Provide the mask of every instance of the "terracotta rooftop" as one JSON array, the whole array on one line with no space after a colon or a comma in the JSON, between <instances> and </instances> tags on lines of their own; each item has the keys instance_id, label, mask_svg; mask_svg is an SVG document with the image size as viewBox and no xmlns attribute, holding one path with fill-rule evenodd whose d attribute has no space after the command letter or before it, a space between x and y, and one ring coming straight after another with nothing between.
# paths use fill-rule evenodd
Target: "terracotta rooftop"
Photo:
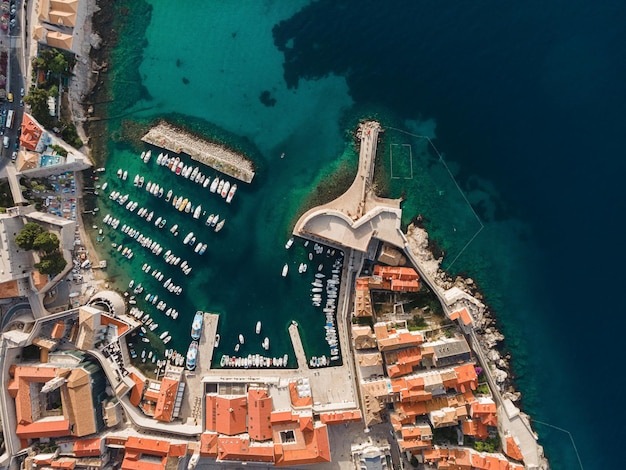
<instances>
[{"instance_id":1,"label":"terracotta rooftop","mask_svg":"<svg viewBox=\"0 0 626 470\"><path fill-rule=\"evenodd\" d=\"M73 452L76 457L99 456L102 452L102 438L93 438L91 439L83 439L75 441L73 447Z\"/></svg>"},{"instance_id":2,"label":"terracotta rooftop","mask_svg":"<svg viewBox=\"0 0 626 470\"><path fill-rule=\"evenodd\" d=\"M516 441L512 436L508 436L505 441L505 453L511 458L519 461L523 461L523 455Z\"/></svg>"},{"instance_id":3,"label":"terracotta rooftop","mask_svg":"<svg viewBox=\"0 0 626 470\"><path fill-rule=\"evenodd\" d=\"M227 460L243 462L249 461L256 462L274 462L274 446L265 444L257 445L251 444L250 440L236 437L219 436L218 441L218 460Z\"/></svg>"},{"instance_id":4,"label":"terracotta rooftop","mask_svg":"<svg viewBox=\"0 0 626 470\"><path fill-rule=\"evenodd\" d=\"M174 406L176 399L179 385L179 381L167 377L162 379L156 404L154 418L159 421L167 422L171 422L173 419Z\"/></svg>"},{"instance_id":5,"label":"terracotta rooftop","mask_svg":"<svg viewBox=\"0 0 626 470\"><path fill-rule=\"evenodd\" d=\"M204 457L217 458L218 433L213 433L205 432L201 434L200 445L200 455Z\"/></svg>"},{"instance_id":6,"label":"terracotta rooftop","mask_svg":"<svg viewBox=\"0 0 626 470\"><path fill-rule=\"evenodd\" d=\"M460 319L461 322L466 326L470 325L473 321L472 317L468 310L464 307L463 309L453 312L449 315L451 320L455 320Z\"/></svg>"},{"instance_id":7,"label":"terracotta rooftop","mask_svg":"<svg viewBox=\"0 0 626 470\"><path fill-rule=\"evenodd\" d=\"M360 410L355 410L339 412L332 412L324 413L320 414L320 421L324 424L339 424L353 422L358 422L362 421L362 418Z\"/></svg>"},{"instance_id":8,"label":"terracotta rooftop","mask_svg":"<svg viewBox=\"0 0 626 470\"><path fill-rule=\"evenodd\" d=\"M17 297L20 295L17 280L12 280L0 283L0 298L4 299L9 298Z\"/></svg>"},{"instance_id":9,"label":"terracotta rooftop","mask_svg":"<svg viewBox=\"0 0 626 470\"><path fill-rule=\"evenodd\" d=\"M28 150L35 151L41 137L43 130L32 118L28 113L24 113L21 128L20 141L20 145Z\"/></svg>"},{"instance_id":10,"label":"terracotta rooftop","mask_svg":"<svg viewBox=\"0 0 626 470\"><path fill-rule=\"evenodd\" d=\"M251 388L248 392L248 433L253 440L260 441L268 440L272 438L271 420L272 406L272 399L267 395L267 391L263 389L255 389Z\"/></svg>"},{"instance_id":11,"label":"terracotta rooftop","mask_svg":"<svg viewBox=\"0 0 626 470\"><path fill-rule=\"evenodd\" d=\"M56 420L39 421L29 424L18 424L16 430L16 435L21 439L28 439L70 436L70 422L65 419L54 419Z\"/></svg>"},{"instance_id":12,"label":"terracotta rooftop","mask_svg":"<svg viewBox=\"0 0 626 470\"><path fill-rule=\"evenodd\" d=\"M462 421L462 428L463 434L469 436L476 437L480 439L485 439L489 436L487 426L478 419L474 420L470 420Z\"/></svg>"},{"instance_id":13,"label":"terracotta rooftop","mask_svg":"<svg viewBox=\"0 0 626 470\"><path fill-rule=\"evenodd\" d=\"M247 428L246 418L247 416L247 400L246 396L234 397L227 397L207 395L207 409L206 426L208 431L215 431L221 434L225 434L230 436L246 432Z\"/></svg>"},{"instance_id":14,"label":"terracotta rooftop","mask_svg":"<svg viewBox=\"0 0 626 470\"><path fill-rule=\"evenodd\" d=\"M303 441L297 439L295 443L277 443L281 441L275 439L276 444L274 445L275 461L276 466L304 465L325 462L330 462L331 459L327 428L324 424L312 430L302 434Z\"/></svg>"},{"instance_id":15,"label":"terracotta rooftop","mask_svg":"<svg viewBox=\"0 0 626 470\"><path fill-rule=\"evenodd\" d=\"M133 406L139 406L142 396L145 385L145 382L138 376L134 372L130 372L130 376L135 385L133 387L131 391L130 397L130 401Z\"/></svg>"},{"instance_id":16,"label":"terracotta rooftop","mask_svg":"<svg viewBox=\"0 0 626 470\"><path fill-rule=\"evenodd\" d=\"M64 457L57 459L52 462L51 465L52 468L57 468L73 470L75 468L76 464L76 459Z\"/></svg>"}]
</instances>

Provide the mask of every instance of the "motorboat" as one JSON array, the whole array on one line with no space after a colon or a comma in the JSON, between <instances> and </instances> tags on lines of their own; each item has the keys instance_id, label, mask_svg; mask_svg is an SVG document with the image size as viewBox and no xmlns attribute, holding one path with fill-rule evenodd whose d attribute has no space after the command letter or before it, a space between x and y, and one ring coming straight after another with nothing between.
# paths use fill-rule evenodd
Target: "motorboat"
<instances>
[{"instance_id":1,"label":"motorboat","mask_svg":"<svg viewBox=\"0 0 626 470\"><path fill-rule=\"evenodd\" d=\"M193 205L190 200L187 205L185 207L184 212L186 213L190 213L193 209Z\"/></svg>"},{"instance_id":2,"label":"motorboat","mask_svg":"<svg viewBox=\"0 0 626 470\"><path fill-rule=\"evenodd\" d=\"M193 237L194 236L193 232L189 232L186 236L183 241L184 244L188 244Z\"/></svg>"},{"instance_id":3,"label":"motorboat","mask_svg":"<svg viewBox=\"0 0 626 470\"><path fill-rule=\"evenodd\" d=\"M216 214L212 220L211 222L211 226L214 227L216 226L219 220L219 214Z\"/></svg>"},{"instance_id":4,"label":"motorboat","mask_svg":"<svg viewBox=\"0 0 626 470\"><path fill-rule=\"evenodd\" d=\"M166 337L167 337L169 333L168 331L164 331L160 336L161 341L162 340Z\"/></svg>"},{"instance_id":5,"label":"motorboat","mask_svg":"<svg viewBox=\"0 0 626 470\"><path fill-rule=\"evenodd\" d=\"M220 179L217 177L216 177L211 184L209 189L211 193L215 193L220 183Z\"/></svg>"},{"instance_id":6,"label":"motorboat","mask_svg":"<svg viewBox=\"0 0 626 470\"><path fill-rule=\"evenodd\" d=\"M198 340L200 337L202 331L203 323L204 316L202 311L197 311L194 317L191 328L191 338L194 340Z\"/></svg>"},{"instance_id":7,"label":"motorboat","mask_svg":"<svg viewBox=\"0 0 626 470\"><path fill-rule=\"evenodd\" d=\"M187 198L184 198L179 208L177 209L181 212L183 211L189 202Z\"/></svg>"},{"instance_id":8,"label":"motorboat","mask_svg":"<svg viewBox=\"0 0 626 470\"><path fill-rule=\"evenodd\" d=\"M134 178L133 182L134 186L138 186L139 182L139 174L137 174Z\"/></svg>"},{"instance_id":9,"label":"motorboat","mask_svg":"<svg viewBox=\"0 0 626 470\"><path fill-rule=\"evenodd\" d=\"M121 168L117 170L117 177L120 178L121 178L123 174L123 170Z\"/></svg>"},{"instance_id":10,"label":"motorboat","mask_svg":"<svg viewBox=\"0 0 626 470\"><path fill-rule=\"evenodd\" d=\"M237 185L236 183L231 186L231 187L226 198L226 202L229 203L231 203L237 189Z\"/></svg>"},{"instance_id":11,"label":"motorboat","mask_svg":"<svg viewBox=\"0 0 626 470\"><path fill-rule=\"evenodd\" d=\"M199 255L203 255L205 253L207 246L206 242L205 244L201 244L201 247L199 251L198 252Z\"/></svg>"},{"instance_id":12,"label":"motorboat","mask_svg":"<svg viewBox=\"0 0 626 470\"><path fill-rule=\"evenodd\" d=\"M170 231L173 235L177 230L178 228L178 226L176 223L170 230Z\"/></svg>"},{"instance_id":13,"label":"motorboat","mask_svg":"<svg viewBox=\"0 0 626 470\"><path fill-rule=\"evenodd\" d=\"M161 229L165 226L167 221L166 220L164 217L159 223L158 226L159 229Z\"/></svg>"},{"instance_id":14,"label":"motorboat","mask_svg":"<svg viewBox=\"0 0 626 470\"><path fill-rule=\"evenodd\" d=\"M199 219L200 215L201 215L202 207L201 205L198 205L193 214L193 218L195 219Z\"/></svg>"},{"instance_id":15,"label":"motorboat","mask_svg":"<svg viewBox=\"0 0 626 470\"><path fill-rule=\"evenodd\" d=\"M217 188L216 193L221 195L221 193L226 182L226 180L220 180L218 185Z\"/></svg>"},{"instance_id":16,"label":"motorboat","mask_svg":"<svg viewBox=\"0 0 626 470\"><path fill-rule=\"evenodd\" d=\"M286 277L288 273L288 268L289 268L287 263L285 263L284 267L283 265L282 274L281 272L282 277Z\"/></svg>"},{"instance_id":17,"label":"motorboat","mask_svg":"<svg viewBox=\"0 0 626 470\"><path fill-rule=\"evenodd\" d=\"M175 170L176 175L180 175L181 172L183 168L184 164L182 161L179 161L177 166Z\"/></svg>"},{"instance_id":18,"label":"motorboat","mask_svg":"<svg viewBox=\"0 0 626 470\"><path fill-rule=\"evenodd\" d=\"M241 334L239 334L238 339L240 344L244 344L245 340L243 335Z\"/></svg>"},{"instance_id":19,"label":"motorboat","mask_svg":"<svg viewBox=\"0 0 626 470\"><path fill-rule=\"evenodd\" d=\"M209 186L211 179L210 181L210 177L207 176L203 183L202 184L203 188L207 188Z\"/></svg>"},{"instance_id":20,"label":"motorboat","mask_svg":"<svg viewBox=\"0 0 626 470\"><path fill-rule=\"evenodd\" d=\"M230 189L231 183L228 181L226 181L222 189L220 194L222 198L226 198Z\"/></svg>"},{"instance_id":21,"label":"motorboat","mask_svg":"<svg viewBox=\"0 0 626 470\"><path fill-rule=\"evenodd\" d=\"M166 197L166 202L169 202L170 201L173 194L173 191L170 189L167 194Z\"/></svg>"},{"instance_id":22,"label":"motorboat","mask_svg":"<svg viewBox=\"0 0 626 470\"><path fill-rule=\"evenodd\" d=\"M219 232L223 227L226 221L227 220L223 219L215 226L215 232Z\"/></svg>"},{"instance_id":23,"label":"motorboat","mask_svg":"<svg viewBox=\"0 0 626 470\"><path fill-rule=\"evenodd\" d=\"M211 226L213 218L215 217L215 214L211 214L207 219L205 225L210 226Z\"/></svg>"},{"instance_id":24,"label":"motorboat","mask_svg":"<svg viewBox=\"0 0 626 470\"><path fill-rule=\"evenodd\" d=\"M265 337L262 343L262 346L265 351L269 350L270 346L269 338L267 337Z\"/></svg>"},{"instance_id":25,"label":"motorboat","mask_svg":"<svg viewBox=\"0 0 626 470\"><path fill-rule=\"evenodd\" d=\"M294 239L293 237L290 237L288 241L286 242L285 247L287 249L288 249L293 245Z\"/></svg>"},{"instance_id":26,"label":"motorboat","mask_svg":"<svg viewBox=\"0 0 626 470\"><path fill-rule=\"evenodd\" d=\"M218 334L216 334L214 344L214 348L218 348L219 347L220 339L220 335Z\"/></svg>"},{"instance_id":27,"label":"motorboat","mask_svg":"<svg viewBox=\"0 0 626 470\"><path fill-rule=\"evenodd\" d=\"M144 163L148 163L151 157L151 150L148 150L144 155L143 159Z\"/></svg>"},{"instance_id":28,"label":"motorboat","mask_svg":"<svg viewBox=\"0 0 626 470\"><path fill-rule=\"evenodd\" d=\"M139 180L138 187L143 187L144 183L145 180L143 176L141 176Z\"/></svg>"},{"instance_id":29,"label":"motorboat","mask_svg":"<svg viewBox=\"0 0 626 470\"><path fill-rule=\"evenodd\" d=\"M203 245L202 243L198 243L195 248L194 251L195 253L199 253L199 252Z\"/></svg>"},{"instance_id":30,"label":"motorboat","mask_svg":"<svg viewBox=\"0 0 626 470\"><path fill-rule=\"evenodd\" d=\"M186 356L186 368L189 370L194 370L196 366L198 350L198 341L192 341L188 349Z\"/></svg>"}]
</instances>

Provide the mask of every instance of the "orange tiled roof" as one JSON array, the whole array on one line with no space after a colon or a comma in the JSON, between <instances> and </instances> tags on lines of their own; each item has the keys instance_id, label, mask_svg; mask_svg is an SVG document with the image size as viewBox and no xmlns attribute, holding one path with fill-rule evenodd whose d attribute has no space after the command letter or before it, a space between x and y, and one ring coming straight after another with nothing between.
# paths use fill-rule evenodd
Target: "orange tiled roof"
<instances>
[{"instance_id":1,"label":"orange tiled roof","mask_svg":"<svg viewBox=\"0 0 626 470\"><path fill-rule=\"evenodd\" d=\"M31 117L28 113L24 113L21 127L20 144L25 148L32 151L36 150L37 145L41 137L43 131Z\"/></svg>"},{"instance_id":2,"label":"orange tiled roof","mask_svg":"<svg viewBox=\"0 0 626 470\"><path fill-rule=\"evenodd\" d=\"M51 333L51 337L55 339L60 339L64 333L65 325L63 320L58 320L60 321L56 322L53 328Z\"/></svg>"},{"instance_id":3,"label":"orange tiled roof","mask_svg":"<svg viewBox=\"0 0 626 470\"><path fill-rule=\"evenodd\" d=\"M17 280L12 280L0 283L0 298L4 299L9 298L17 297L20 295Z\"/></svg>"},{"instance_id":4,"label":"orange tiled roof","mask_svg":"<svg viewBox=\"0 0 626 470\"><path fill-rule=\"evenodd\" d=\"M477 380L478 378L473 364L465 364L454 368L457 375L457 382L459 386L458 391L463 392L470 390L475 390L477 386Z\"/></svg>"},{"instance_id":5,"label":"orange tiled roof","mask_svg":"<svg viewBox=\"0 0 626 470\"><path fill-rule=\"evenodd\" d=\"M125 449L124 458L121 466L122 470L164 470L171 447L169 441L163 440L150 439L141 437L130 436L125 443ZM153 457L149 460L143 459L144 456ZM160 462L154 458L161 458Z\"/></svg>"},{"instance_id":6,"label":"orange tiled roof","mask_svg":"<svg viewBox=\"0 0 626 470\"><path fill-rule=\"evenodd\" d=\"M357 278L356 281L356 290L358 291L369 290L369 282L368 278Z\"/></svg>"},{"instance_id":7,"label":"orange tiled roof","mask_svg":"<svg viewBox=\"0 0 626 470\"><path fill-rule=\"evenodd\" d=\"M250 440L233 437L220 436L218 439L218 460L222 460L262 462L274 462L274 447L270 445L250 445Z\"/></svg>"},{"instance_id":8,"label":"orange tiled roof","mask_svg":"<svg viewBox=\"0 0 626 470\"><path fill-rule=\"evenodd\" d=\"M103 313L101 315L100 322L102 326L106 326L111 325L117 326L117 333L119 337L129 330L129 326L125 322L121 321Z\"/></svg>"},{"instance_id":9,"label":"orange tiled roof","mask_svg":"<svg viewBox=\"0 0 626 470\"><path fill-rule=\"evenodd\" d=\"M320 421L324 424L337 424L353 422L359 422L362 420L362 416L360 410L356 409L358 410L354 410L339 412L332 412L324 413L320 414Z\"/></svg>"},{"instance_id":10,"label":"orange tiled roof","mask_svg":"<svg viewBox=\"0 0 626 470\"><path fill-rule=\"evenodd\" d=\"M475 437L482 439L486 439L488 436L487 426L479 420L467 420L462 422L462 430L464 435Z\"/></svg>"},{"instance_id":11,"label":"orange tiled roof","mask_svg":"<svg viewBox=\"0 0 626 470\"><path fill-rule=\"evenodd\" d=\"M205 432L201 434L200 447L200 456L207 457L216 458L217 454L218 434Z\"/></svg>"},{"instance_id":12,"label":"orange tiled roof","mask_svg":"<svg viewBox=\"0 0 626 470\"><path fill-rule=\"evenodd\" d=\"M214 400L215 410L215 431L221 434L225 434L230 436L246 432L247 400L246 396L232 398L216 396Z\"/></svg>"},{"instance_id":13,"label":"orange tiled roof","mask_svg":"<svg viewBox=\"0 0 626 470\"><path fill-rule=\"evenodd\" d=\"M506 460L490 454L480 454L472 451L471 456L471 463L473 467L479 470L510 470L510 463Z\"/></svg>"},{"instance_id":14,"label":"orange tiled roof","mask_svg":"<svg viewBox=\"0 0 626 470\"><path fill-rule=\"evenodd\" d=\"M166 422L171 422L173 419L174 406L178 390L179 382L180 381L169 378L164 378L161 382L158 399L156 403L156 406L154 418L159 421Z\"/></svg>"},{"instance_id":15,"label":"orange tiled roof","mask_svg":"<svg viewBox=\"0 0 626 470\"><path fill-rule=\"evenodd\" d=\"M134 372L130 372L130 376L134 383L135 384L131 390L130 401L133 406L139 406L145 385L145 382L138 376Z\"/></svg>"},{"instance_id":16,"label":"orange tiled roof","mask_svg":"<svg viewBox=\"0 0 626 470\"><path fill-rule=\"evenodd\" d=\"M453 320L460 319L462 323L466 326L470 325L473 321L471 315L466 308L463 308L463 309L453 312L450 315L450 319Z\"/></svg>"},{"instance_id":17,"label":"orange tiled roof","mask_svg":"<svg viewBox=\"0 0 626 470\"><path fill-rule=\"evenodd\" d=\"M304 443L299 443L302 445L282 444L277 443L274 445L275 461L275 466L283 466L302 465L326 462L330 462L331 459L327 428L324 424L303 434L304 438Z\"/></svg>"},{"instance_id":18,"label":"orange tiled roof","mask_svg":"<svg viewBox=\"0 0 626 470\"><path fill-rule=\"evenodd\" d=\"M71 458L62 458L54 460L51 464L51 468L58 468L72 470L75 468L76 464L76 460Z\"/></svg>"},{"instance_id":19,"label":"orange tiled roof","mask_svg":"<svg viewBox=\"0 0 626 470\"><path fill-rule=\"evenodd\" d=\"M410 280L392 279L390 285L390 290L398 292L418 292L420 289L420 285L418 280Z\"/></svg>"},{"instance_id":20,"label":"orange tiled roof","mask_svg":"<svg viewBox=\"0 0 626 470\"><path fill-rule=\"evenodd\" d=\"M298 392L297 387L297 382L289 382L289 389L291 402L293 407L297 408L304 407L308 407L312 405L312 396L307 396L301 397Z\"/></svg>"},{"instance_id":21,"label":"orange tiled roof","mask_svg":"<svg viewBox=\"0 0 626 470\"><path fill-rule=\"evenodd\" d=\"M485 425L492 426L497 426L496 403L490 400L485 402L485 400L481 401L476 400L471 403L471 416L480 419Z\"/></svg>"},{"instance_id":22,"label":"orange tiled roof","mask_svg":"<svg viewBox=\"0 0 626 470\"><path fill-rule=\"evenodd\" d=\"M258 441L263 441L272 438L271 422L272 404L272 399L267 395L267 391L263 389L249 389L248 394L248 432L251 438Z\"/></svg>"},{"instance_id":23,"label":"orange tiled roof","mask_svg":"<svg viewBox=\"0 0 626 470\"><path fill-rule=\"evenodd\" d=\"M519 461L523 461L523 456L519 447L515 440L512 436L507 436L505 444L505 454L514 459Z\"/></svg>"},{"instance_id":24,"label":"orange tiled roof","mask_svg":"<svg viewBox=\"0 0 626 470\"><path fill-rule=\"evenodd\" d=\"M64 418L60 420L46 421L37 421L31 424L18 424L16 430L16 435L21 439L28 439L70 436L70 422Z\"/></svg>"},{"instance_id":25,"label":"orange tiled roof","mask_svg":"<svg viewBox=\"0 0 626 470\"><path fill-rule=\"evenodd\" d=\"M288 411L280 411L272 412L270 417L271 421L272 424L277 423L281 423L294 421L294 416L293 416L291 411L287 410Z\"/></svg>"},{"instance_id":26,"label":"orange tiled roof","mask_svg":"<svg viewBox=\"0 0 626 470\"><path fill-rule=\"evenodd\" d=\"M53 367L21 366L17 366L12 369L14 377L10 381L8 387L9 394L15 399L16 413L16 419L18 424L29 424L33 422L32 409L32 402L30 393L31 383L44 383L56 377L58 372L66 370Z\"/></svg>"},{"instance_id":27,"label":"orange tiled roof","mask_svg":"<svg viewBox=\"0 0 626 470\"><path fill-rule=\"evenodd\" d=\"M74 455L78 457L97 456L101 455L101 438L94 438L90 439L83 439L74 441L73 450Z\"/></svg>"},{"instance_id":28,"label":"orange tiled roof","mask_svg":"<svg viewBox=\"0 0 626 470\"><path fill-rule=\"evenodd\" d=\"M374 268L373 274L387 279L400 280L418 280L419 276L416 271L412 268L406 267L397 267L377 265Z\"/></svg>"}]
</instances>

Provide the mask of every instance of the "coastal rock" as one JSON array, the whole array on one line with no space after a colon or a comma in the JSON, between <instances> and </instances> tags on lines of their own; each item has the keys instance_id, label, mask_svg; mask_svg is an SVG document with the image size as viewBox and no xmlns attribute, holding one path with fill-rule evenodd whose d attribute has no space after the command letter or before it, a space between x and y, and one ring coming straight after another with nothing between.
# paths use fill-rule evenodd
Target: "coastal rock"
<instances>
[{"instance_id":1,"label":"coastal rock","mask_svg":"<svg viewBox=\"0 0 626 470\"><path fill-rule=\"evenodd\" d=\"M508 399L512 401L513 402L517 402L521 397L521 393L519 392L506 392L501 396L505 399Z\"/></svg>"},{"instance_id":2,"label":"coastal rock","mask_svg":"<svg viewBox=\"0 0 626 470\"><path fill-rule=\"evenodd\" d=\"M487 353L487 358L494 363L500 360L501 358L498 352L494 349L490 349Z\"/></svg>"},{"instance_id":3,"label":"coastal rock","mask_svg":"<svg viewBox=\"0 0 626 470\"><path fill-rule=\"evenodd\" d=\"M91 47L97 50L99 49L102 43L102 39L99 35L95 33L91 33L89 36L89 43Z\"/></svg>"},{"instance_id":4,"label":"coastal rock","mask_svg":"<svg viewBox=\"0 0 626 470\"><path fill-rule=\"evenodd\" d=\"M496 382L496 383L501 384L505 382L506 381L508 377L508 373L503 370L502 370L495 367L493 369L493 375Z\"/></svg>"}]
</instances>

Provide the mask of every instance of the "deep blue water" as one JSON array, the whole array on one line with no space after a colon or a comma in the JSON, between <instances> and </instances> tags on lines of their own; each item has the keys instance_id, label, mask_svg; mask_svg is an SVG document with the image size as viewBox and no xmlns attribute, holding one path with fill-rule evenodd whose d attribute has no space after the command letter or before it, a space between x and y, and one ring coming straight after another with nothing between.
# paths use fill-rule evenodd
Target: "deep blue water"
<instances>
[{"instance_id":1,"label":"deep blue water","mask_svg":"<svg viewBox=\"0 0 626 470\"><path fill-rule=\"evenodd\" d=\"M626 10L624 2L560 1L501 2L443 1L349 2L317 1L274 29L277 44L285 51L285 78L290 86L297 87L299 79L323 77L330 73L346 76L349 92L357 104L376 104L405 119L433 119L436 123L436 145L457 168L460 185L471 195L477 187L483 187L483 197L473 202L487 228L453 266L479 279L507 337L506 345L513 353L518 386L524 392L526 409L534 418L569 430L573 434L585 468L619 468L622 460L616 453L626 438L623 426L614 426L625 416L608 391L615 390L610 375L620 370L621 338L626 323L616 290L623 264L624 162L623 139L625 123L626 34L621 22ZM553 468L577 468L577 461L566 435L537 424Z\"/></svg>"},{"instance_id":2,"label":"deep blue water","mask_svg":"<svg viewBox=\"0 0 626 470\"><path fill-rule=\"evenodd\" d=\"M533 1L512 3L491 1L360 1L190 2L190 10L171 15L171 2L153 0L143 56L129 55L128 61L139 69L145 99L117 112L144 118L175 111L202 118L255 143L267 171L253 185L244 207L263 221L249 228L249 247L256 243L259 259L267 260L275 246L280 248L301 202L339 157L350 159L346 146L350 117L375 113L386 124L402 131L387 130L388 142L421 146L403 132L430 135L485 227L464 252L462 248L478 230L478 223L441 163L423 156L412 179L392 182L390 192L406 191L405 220L420 212L429 219L430 231L447 252L446 265L454 272L463 272L478 280L507 338L505 346L512 354L516 383L524 395L524 408L533 418L571 431L586 469L621 468L619 449L626 437L619 397L621 345L625 322L619 296L623 258L622 216L626 199L622 194L626 59L625 3L616 1ZM576 456L567 435L544 425L535 424L554 469L578 469ZM132 94L131 87L124 81L122 93ZM229 300L219 300L226 310Z\"/></svg>"}]
</instances>

